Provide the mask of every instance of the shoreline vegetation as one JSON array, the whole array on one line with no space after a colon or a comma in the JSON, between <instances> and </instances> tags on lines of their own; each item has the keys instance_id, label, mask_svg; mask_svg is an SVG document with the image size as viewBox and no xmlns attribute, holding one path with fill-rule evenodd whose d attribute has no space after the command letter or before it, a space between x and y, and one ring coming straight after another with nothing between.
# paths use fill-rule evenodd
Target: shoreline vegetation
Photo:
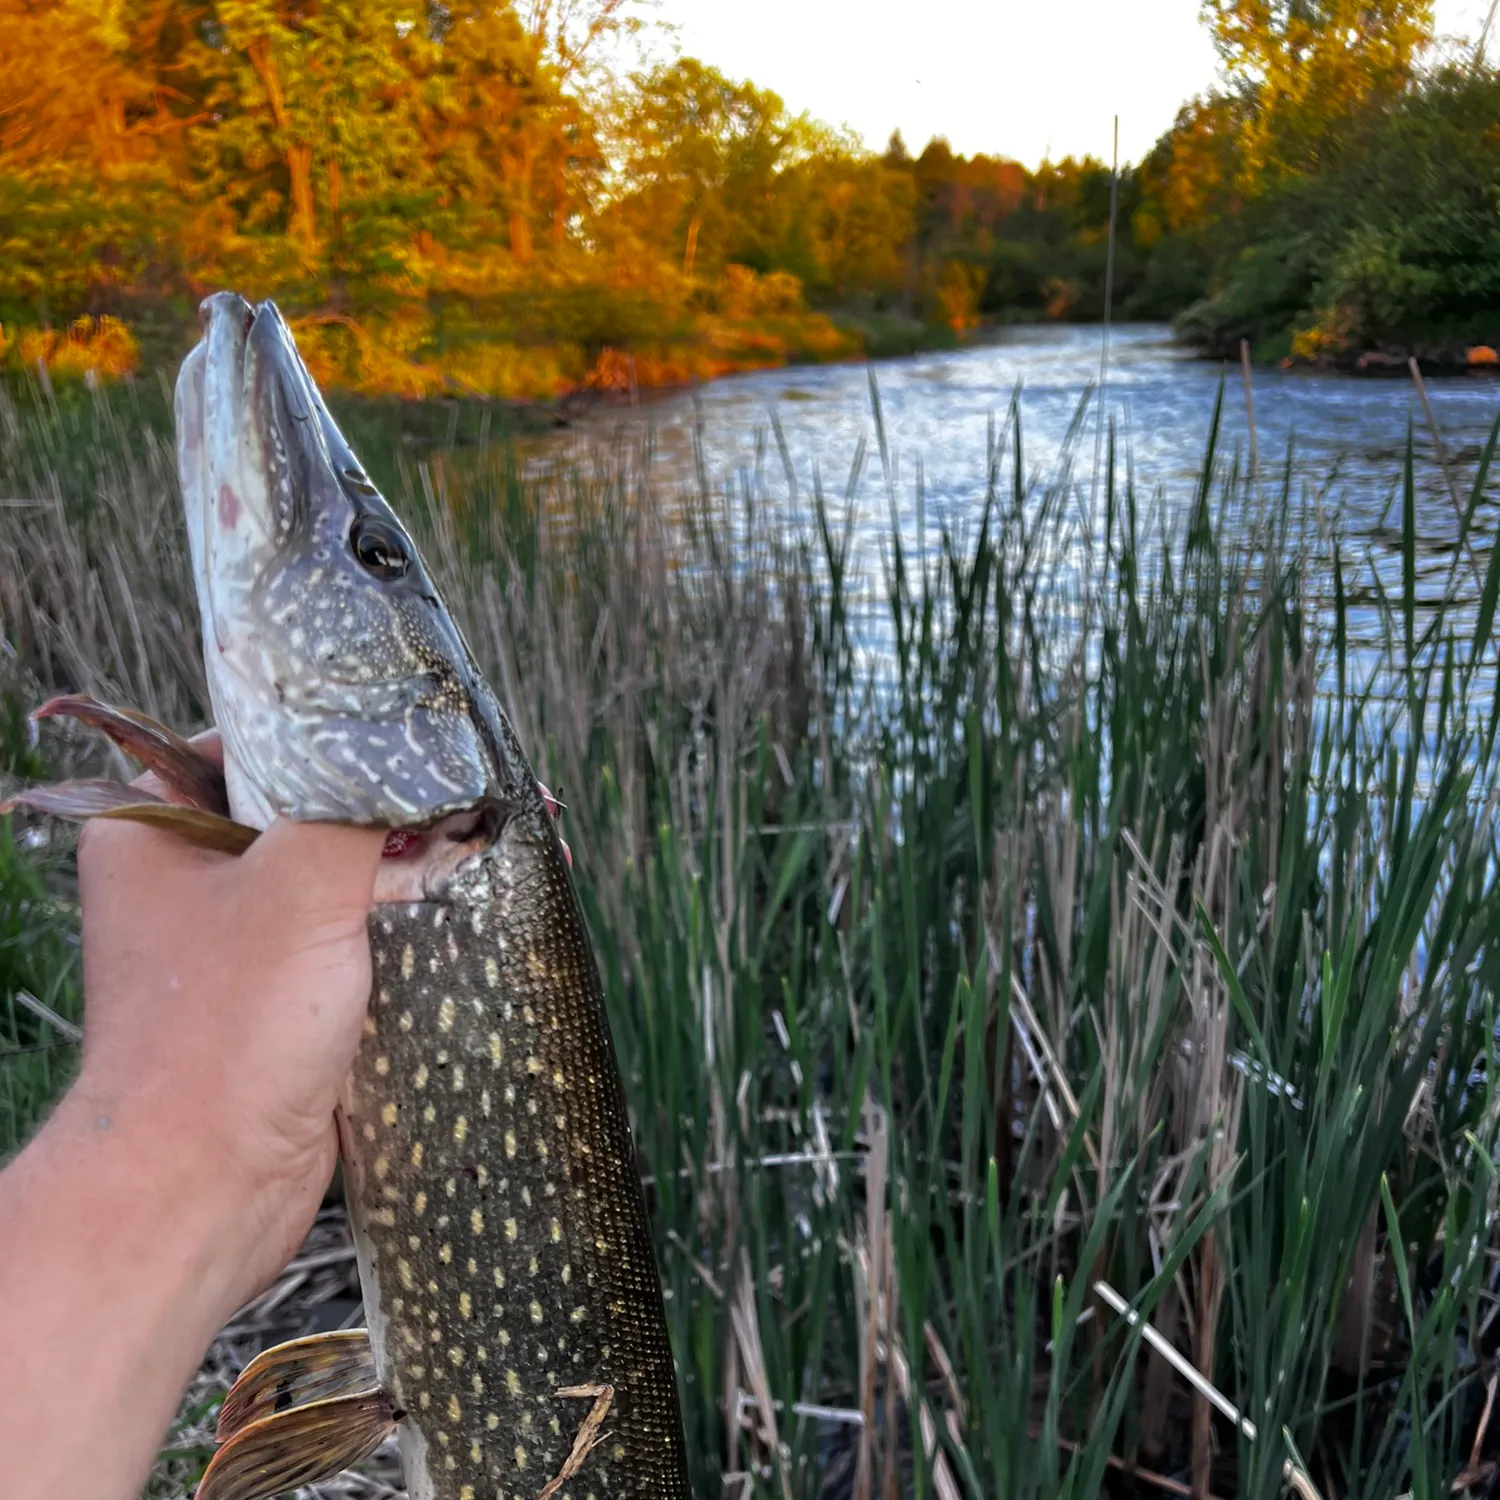
<instances>
[{"instance_id":1,"label":"shoreline vegetation","mask_svg":"<svg viewBox=\"0 0 1500 1500\"><path fill-rule=\"evenodd\" d=\"M1174 528L1151 508L1151 482L1104 444L1092 586L1070 571L1085 456L1075 441L1049 477L1016 471L1023 438L1014 408L976 485L973 523L912 556L895 525L883 561L854 555L839 504L813 500L795 532L756 489L661 495L644 449L603 448L572 471L524 479L503 441L435 452L397 470L392 494L548 784L563 789L581 899L601 963L663 1269L697 1491L812 1500L876 1494L1129 1500L1160 1493L1230 1497L1479 1494L1496 1474L1494 1270L1500 1250L1500 1095L1495 1076L1500 776L1494 685L1500 558L1482 520L1495 433L1475 467L1446 586L1423 571L1411 445L1397 474L1403 565L1398 587L1277 477L1255 485L1211 434L1194 503ZM204 695L169 439L136 423L130 393L104 387L81 406L0 397L0 491L38 502L0 512L5 777L121 773L77 726L47 722L33 745L22 715L51 692L77 690L141 707L183 731L202 723ZM70 1073L76 1043L33 1001L82 1026L66 829L29 819L0 829L0 1152L24 1135ZM300 1318L352 1316L338 1215L327 1214L298 1265L211 1350L152 1480L151 1500L181 1500L207 1460L218 1401L247 1354ZM1339 558L1331 600L1308 593L1307 545ZM861 638L875 583L891 650L873 665ZM375 1500L389 1456L339 1492Z\"/></svg>"},{"instance_id":2,"label":"shoreline vegetation","mask_svg":"<svg viewBox=\"0 0 1500 1500\"><path fill-rule=\"evenodd\" d=\"M1006 322L1102 318L1114 192L1113 313L1122 320L1170 320L1183 343L1209 357L1284 363L1376 374L1415 355L1428 372L1490 367L1500 346L1500 73L1435 37L1426 0L1327 0L1315 8L1206 0L1203 15L1220 53L1221 74L1136 165L1069 159L1029 169L1000 155L956 155L940 137L913 154L897 132L882 152L785 106L776 94L686 56L633 69L621 62L645 22L631 0L581 0L566 6L417 5L401 0L276 5L126 1L104 8L0 0L0 368L71 380L171 369L191 342L197 300L222 285L281 303L316 376L327 389L415 399L441 394L547 404L697 381L735 370L956 346Z\"/></svg>"}]
</instances>

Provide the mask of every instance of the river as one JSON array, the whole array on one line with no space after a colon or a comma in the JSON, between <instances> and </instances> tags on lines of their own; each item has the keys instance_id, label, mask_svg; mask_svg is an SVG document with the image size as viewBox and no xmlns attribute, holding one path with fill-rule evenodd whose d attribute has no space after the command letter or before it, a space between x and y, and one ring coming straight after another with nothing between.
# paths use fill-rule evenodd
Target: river
<instances>
[{"instance_id":1,"label":"river","mask_svg":"<svg viewBox=\"0 0 1500 1500\"><path fill-rule=\"evenodd\" d=\"M1042 487L1054 476L1080 402L1099 381L1102 330L1095 326L1044 325L1005 330L970 347L877 362L774 369L721 378L689 392L650 396L635 405L605 407L529 448L532 464L575 459L602 441L637 444L649 434L657 478L689 488L696 484L695 437L709 485L742 487L751 475L769 506L803 516L815 483L837 500L851 492L857 555L871 577L894 524L915 543L918 486L924 495L929 547L940 519L963 531L984 505L992 430L1019 401L1025 476ZM1346 587L1367 598L1368 564L1400 590L1400 480L1408 423L1415 436L1419 598L1439 592L1451 563L1457 526L1454 502L1437 462L1425 414L1412 381L1256 367L1252 379L1258 463L1266 491L1277 490L1291 452L1294 500L1314 536L1335 516L1344 537ZM1194 495L1217 391L1224 384L1220 460L1249 462L1248 421L1240 368L1192 358L1162 325L1118 325L1112 329L1104 401L1142 506L1158 498L1170 519L1179 518ZM1456 490L1464 503L1500 402L1500 380L1479 376L1428 379L1427 387ZM1076 516L1075 547L1087 525L1094 467L1095 407L1075 436L1068 486ZM872 372L878 387L890 462L894 516L879 458L870 388ZM1473 534L1477 562L1486 564L1497 517L1486 499ZM1327 555L1315 558L1313 592L1326 598ZM785 459L770 429L774 413L785 441ZM862 450L866 459L850 487L850 475ZM1372 615L1359 633L1380 633Z\"/></svg>"}]
</instances>

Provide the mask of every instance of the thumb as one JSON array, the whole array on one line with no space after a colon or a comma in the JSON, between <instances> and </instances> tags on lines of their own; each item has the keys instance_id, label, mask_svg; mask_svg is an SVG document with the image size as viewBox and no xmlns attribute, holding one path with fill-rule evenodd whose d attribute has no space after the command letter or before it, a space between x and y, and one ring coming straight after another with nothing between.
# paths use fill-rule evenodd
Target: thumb
<instances>
[{"instance_id":1,"label":"thumb","mask_svg":"<svg viewBox=\"0 0 1500 1500\"><path fill-rule=\"evenodd\" d=\"M240 859L243 869L259 883L268 883L279 900L315 920L362 926L372 906L375 881L386 836L384 830L276 818Z\"/></svg>"}]
</instances>

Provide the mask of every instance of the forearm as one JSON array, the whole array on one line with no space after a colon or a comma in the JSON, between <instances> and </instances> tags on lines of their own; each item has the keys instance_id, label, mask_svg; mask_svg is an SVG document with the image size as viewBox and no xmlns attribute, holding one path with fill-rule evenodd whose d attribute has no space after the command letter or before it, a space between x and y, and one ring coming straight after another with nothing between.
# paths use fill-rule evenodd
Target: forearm
<instances>
[{"instance_id":1,"label":"forearm","mask_svg":"<svg viewBox=\"0 0 1500 1500\"><path fill-rule=\"evenodd\" d=\"M34 1141L0 1176L0 1452L7 1453L6 1493L10 1500L133 1500L203 1350L234 1303L238 1258L224 1254L244 1233L234 1195L225 1185L198 1180L193 1146L171 1122L133 1119L130 1105L95 1096L83 1082L61 1105Z\"/></svg>"}]
</instances>

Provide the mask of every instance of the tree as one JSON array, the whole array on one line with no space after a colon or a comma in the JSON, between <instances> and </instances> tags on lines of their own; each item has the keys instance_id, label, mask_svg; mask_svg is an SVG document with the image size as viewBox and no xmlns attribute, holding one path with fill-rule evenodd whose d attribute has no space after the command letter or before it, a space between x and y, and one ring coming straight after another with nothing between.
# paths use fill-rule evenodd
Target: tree
<instances>
[{"instance_id":1,"label":"tree","mask_svg":"<svg viewBox=\"0 0 1500 1500\"><path fill-rule=\"evenodd\" d=\"M1432 0L1202 0L1203 16L1213 36L1230 90L1250 100L1242 141L1242 171L1252 184L1261 174L1303 170L1315 156L1317 144L1338 122L1346 120L1369 98L1394 98L1410 79L1417 54L1432 36Z\"/></svg>"}]
</instances>

